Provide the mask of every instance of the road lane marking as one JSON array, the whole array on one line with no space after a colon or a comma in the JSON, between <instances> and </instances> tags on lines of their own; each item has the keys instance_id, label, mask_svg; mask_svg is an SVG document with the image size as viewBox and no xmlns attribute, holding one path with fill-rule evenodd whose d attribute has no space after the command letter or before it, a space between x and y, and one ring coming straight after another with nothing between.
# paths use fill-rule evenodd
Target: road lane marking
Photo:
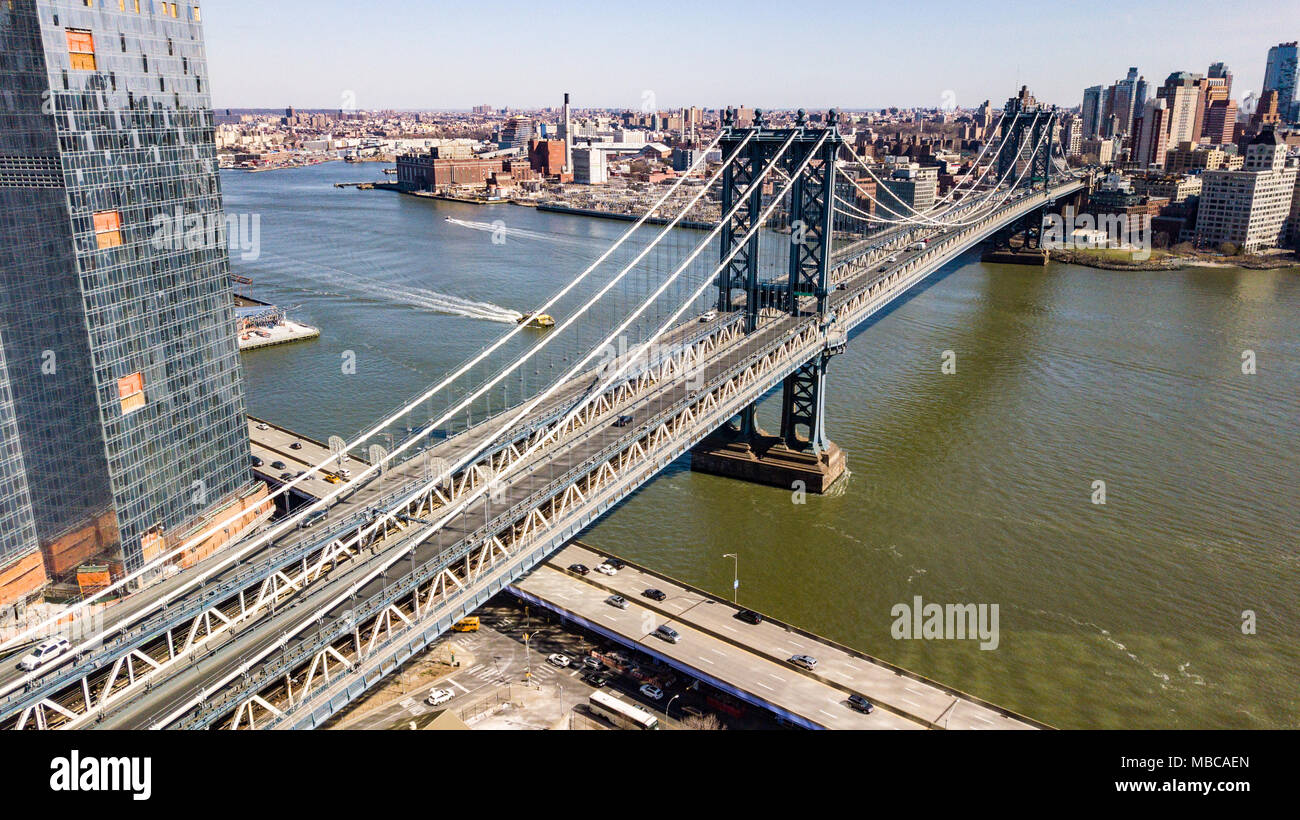
<instances>
[{"instance_id":1,"label":"road lane marking","mask_svg":"<svg viewBox=\"0 0 1300 820\"><path fill-rule=\"evenodd\" d=\"M447 679L447 683L457 688L461 689L464 693L468 694L470 690L457 681L451 679Z\"/></svg>"}]
</instances>

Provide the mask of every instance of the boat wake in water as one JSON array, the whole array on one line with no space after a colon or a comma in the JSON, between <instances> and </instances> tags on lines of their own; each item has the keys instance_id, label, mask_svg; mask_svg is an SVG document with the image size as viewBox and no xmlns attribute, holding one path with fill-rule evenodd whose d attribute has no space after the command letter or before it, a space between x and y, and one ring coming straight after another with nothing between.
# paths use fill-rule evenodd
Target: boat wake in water
<instances>
[{"instance_id":1,"label":"boat wake in water","mask_svg":"<svg viewBox=\"0 0 1300 820\"><path fill-rule=\"evenodd\" d=\"M520 312L487 302L471 300L415 286L369 279L338 268L269 253L263 251L262 257L278 257L294 264L278 266L287 272L306 275L316 284L327 284L337 295L345 297L358 295L381 301L407 305L435 312L509 324L517 323L523 316Z\"/></svg>"},{"instance_id":2,"label":"boat wake in water","mask_svg":"<svg viewBox=\"0 0 1300 820\"><path fill-rule=\"evenodd\" d=\"M488 222L465 220L447 217L445 221L453 225L479 231L494 233L510 238L544 242L575 247L590 248L590 241L581 238L506 226L504 221Z\"/></svg>"}]
</instances>

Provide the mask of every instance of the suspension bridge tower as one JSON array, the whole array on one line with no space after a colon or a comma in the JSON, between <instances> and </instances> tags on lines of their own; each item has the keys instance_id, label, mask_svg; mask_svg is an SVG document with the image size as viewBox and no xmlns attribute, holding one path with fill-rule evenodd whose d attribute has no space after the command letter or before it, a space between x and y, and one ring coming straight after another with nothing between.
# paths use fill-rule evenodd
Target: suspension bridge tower
<instances>
[{"instance_id":1,"label":"suspension bridge tower","mask_svg":"<svg viewBox=\"0 0 1300 820\"><path fill-rule=\"evenodd\" d=\"M744 331L752 334L767 322L813 317L830 343L784 379L779 434L759 429L753 403L692 451L692 469L807 492L823 493L845 472L843 451L826 437L824 428L826 368L831 356L843 346L835 341L827 304L834 221L834 162L842 144L836 111L830 110L823 125L811 126L805 111L798 111L794 127L768 128L759 109L750 127L739 127L734 109L723 111L721 151L729 160L721 179L721 213L725 216L720 235L721 272L718 277L717 310L743 314ZM788 193L761 231L750 231L774 195L789 182Z\"/></svg>"},{"instance_id":2,"label":"suspension bridge tower","mask_svg":"<svg viewBox=\"0 0 1300 820\"><path fill-rule=\"evenodd\" d=\"M1039 104L1023 85L1016 97L1010 97L1004 107L999 135L1000 143L997 173L999 179L1013 180L1013 185L1027 191L1049 190L1054 172L1053 151L1059 151L1059 119L1056 107ZM999 230L991 238L982 257L982 261L1009 264L1047 265L1049 253L1042 243L1042 227L1045 214L1054 204L1049 202L1042 208L1028 212L1020 219Z\"/></svg>"}]
</instances>

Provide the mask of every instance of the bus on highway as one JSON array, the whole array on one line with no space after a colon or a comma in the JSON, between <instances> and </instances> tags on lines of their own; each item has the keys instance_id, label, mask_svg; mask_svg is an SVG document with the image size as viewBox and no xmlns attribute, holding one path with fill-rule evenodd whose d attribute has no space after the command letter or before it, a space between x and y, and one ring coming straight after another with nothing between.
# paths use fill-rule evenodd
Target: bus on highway
<instances>
[{"instance_id":1,"label":"bus on highway","mask_svg":"<svg viewBox=\"0 0 1300 820\"><path fill-rule=\"evenodd\" d=\"M656 730L660 728L658 719L653 715L627 702L601 691L593 691L589 699L589 705L593 712L609 720L618 728L629 729Z\"/></svg>"}]
</instances>

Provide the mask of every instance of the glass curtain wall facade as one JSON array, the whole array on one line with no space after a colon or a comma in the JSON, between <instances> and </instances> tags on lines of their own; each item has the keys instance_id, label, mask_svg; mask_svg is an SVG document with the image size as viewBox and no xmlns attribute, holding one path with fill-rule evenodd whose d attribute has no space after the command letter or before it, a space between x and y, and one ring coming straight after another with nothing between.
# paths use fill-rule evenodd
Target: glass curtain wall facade
<instances>
[{"instance_id":1,"label":"glass curtain wall facade","mask_svg":"<svg viewBox=\"0 0 1300 820\"><path fill-rule=\"evenodd\" d=\"M6 356L5 387L12 396L17 442L37 539L48 574L57 580L91 557L130 572L161 551L168 535L190 524L252 484L224 223L199 7L143 0L0 0L0 316L0 343ZM0 539L0 567L31 547L13 544ZM0 453L0 482L4 482L8 452ZM4 392L0 389L0 425L4 425Z\"/></svg>"}]
</instances>

